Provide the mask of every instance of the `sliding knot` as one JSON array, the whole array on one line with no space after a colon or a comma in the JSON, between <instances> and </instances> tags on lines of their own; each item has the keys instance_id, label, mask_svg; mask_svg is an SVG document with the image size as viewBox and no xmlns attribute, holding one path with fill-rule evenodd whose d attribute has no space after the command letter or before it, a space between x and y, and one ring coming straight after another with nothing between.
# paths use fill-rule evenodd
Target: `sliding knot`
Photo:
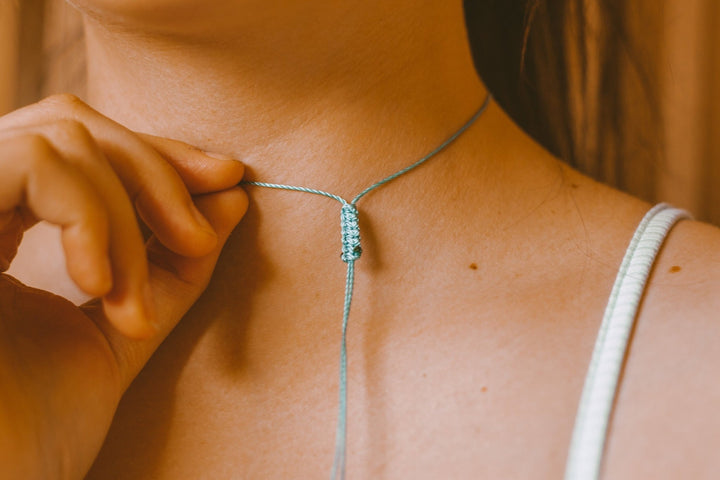
<instances>
[{"instance_id":1,"label":"sliding knot","mask_svg":"<svg viewBox=\"0 0 720 480\"><path fill-rule=\"evenodd\" d=\"M343 261L347 263L356 260L361 257L362 249L360 243L360 235L358 217L358 212L355 206L348 203L344 203L341 209L342 252L341 257Z\"/></svg>"}]
</instances>

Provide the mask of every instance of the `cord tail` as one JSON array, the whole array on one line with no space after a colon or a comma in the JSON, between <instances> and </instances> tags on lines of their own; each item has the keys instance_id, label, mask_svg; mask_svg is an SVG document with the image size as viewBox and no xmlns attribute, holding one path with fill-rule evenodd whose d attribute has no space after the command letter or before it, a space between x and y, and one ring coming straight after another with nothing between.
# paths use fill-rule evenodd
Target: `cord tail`
<instances>
[{"instance_id":1,"label":"cord tail","mask_svg":"<svg viewBox=\"0 0 720 480\"><path fill-rule=\"evenodd\" d=\"M338 417L337 422L335 455L331 475L331 480L344 480L345 476L346 443L347 433L347 341L347 330L354 285L354 273L355 259L346 262L348 266L347 270L342 329L341 349L340 356Z\"/></svg>"}]
</instances>

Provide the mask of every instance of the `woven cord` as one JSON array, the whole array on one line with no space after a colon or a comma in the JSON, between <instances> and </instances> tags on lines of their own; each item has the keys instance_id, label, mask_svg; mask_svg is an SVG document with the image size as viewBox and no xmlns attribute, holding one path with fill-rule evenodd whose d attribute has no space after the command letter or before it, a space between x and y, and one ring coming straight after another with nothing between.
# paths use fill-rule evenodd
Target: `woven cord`
<instances>
[{"instance_id":1,"label":"woven cord","mask_svg":"<svg viewBox=\"0 0 720 480\"><path fill-rule=\"evenodd\" d=\"M342 326L339 374L339 397L335 453L331 476L331 480L343 480L345 476L347 425L347 331L354 284L355 261L360 258L362 251L360 240L360 233L356 203L365 195L400 176L418 167L443 150L464 132L485 112L491 101L492 96L488 95L479 109L462 127L436 148L421 159L397 172L384 178L365 189L350 202L337 195L320 190L305 187L271 183L248 181L243 181L240 185L246 185L314 194L333 199L341 203L342 260L347 263L347 271Z\"/></svg>"}]
</instances>

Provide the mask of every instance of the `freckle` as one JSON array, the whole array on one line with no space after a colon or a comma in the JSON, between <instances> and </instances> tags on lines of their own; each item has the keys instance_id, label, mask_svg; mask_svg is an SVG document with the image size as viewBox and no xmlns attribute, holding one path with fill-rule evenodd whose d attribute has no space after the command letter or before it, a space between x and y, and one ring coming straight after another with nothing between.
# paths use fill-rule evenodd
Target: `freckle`
<instances>
[{"instance_id":1,"label":"freckle","mask_svg":"<svg viewBox=\"0 0 720 480\"><path fill-rule=\"evenodd\" d=\"M579 188L579 185L575 183L572 183L571 186L574 190L575 189Z\"/></svg>"},{"instance_id":2,"label":"freckle","mask_svg":"<svg viewBox=\"0 0 720 480\"><path fill-rule=\"evenodd\" d=\"M481 393L482 391L483 393L487 392L487 387L483 386L481 389Z\"/></svg>"},{"instance_id":3,"label":"freckle","mask_svg":"<svg viewBox=\"0 0 720 480\"><path fill-rule=\"evenodd\" d=\"M473 270L477 270L478 268L477 264L475 263L471 263L469 266L470 269Z\"/></svg>"},{"instance_id":4,"label":"freckle","mask_svg":"<svg viewBox=\"0 0 720 480\"><path fill-rule=\"evenodd\" d=\"M669 269L669 273L676 273L681 271L681 267L679 266L673 266Z\"/></svg>"}]
</instances>

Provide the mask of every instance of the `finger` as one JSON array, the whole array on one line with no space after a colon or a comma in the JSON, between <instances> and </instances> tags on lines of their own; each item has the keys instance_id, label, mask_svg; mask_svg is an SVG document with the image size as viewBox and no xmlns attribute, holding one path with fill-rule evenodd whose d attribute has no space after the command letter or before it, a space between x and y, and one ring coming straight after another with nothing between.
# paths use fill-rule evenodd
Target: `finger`
<instances>
[{"instance_id":1,"label":"finger","mask_svg":"<svg viewBox=\"0 0 720 480\"><path fill-rule=\"evenodd\" d=\"M64 162L83 173L87 179L91 179L94 188L106 209L109 226L109 250L104 257L112 274L112 287L110 291L88 293L103 297L103 304L115 327L129 335L145 335L151 333L144 325L146 321L134 322L129 320L136 316L140 319L152 314L152 308L147 289L148 269L143 238L139 228L134 209L122 184L83 124L73 120L60 120L53 123L28 127L24 130L42 135L62 152ZM68 245L73 245L78 249L89 248L84 245L89 239L80 228L69 227L63 230L63 241ZM83 270L89 268L85 263L72 261L68 257L67 266L72 278L85 275Z\"/></svg>"},{"instance_id":2,"label":"finger","mask_svg":"<svg viewBox=\"0 0 720 480\"><path fill-rule=\"evenodd\" d=\"M147 134L129 132L138 137L153 148L174 168L185 184L190 194L194 195L224 190L238 184L244 175L244 165L238 160L226 155L203 151L189 144L179 141ZM6 133L13 134L13 130L42 123L47 123L47 115L43 114L39 122L37 112L32 110L38 106L32 105L15 111L10 114L0 118L0 127L3 131L0 138ZM89 109L92 116L99 114L73 96L61 95L48 98L42 105L45 109L47 103L54 109L62 108L63 105L70 105L71 117L79 116L84 117L88 115L84 111ZM67 112L61 114L60 118L68 117Z\"/></svg>"},{"instance_id":3,"label":"finger","mask_svg":"<svg viewBox=\"0 0 720 480\"><path fill-rule=\"evenodd\" d=\"M0 212L17 212L8 220L11 224L19 220L23 225L11 225L16 235L26 227L17 208L26 206L35 217L61 226L63 230L63 241L70 276L80 288L92 295L102 295L108 292L112 283L108 259L108 223L102 200L88 181L78 170L65 164L51 146L40 136L23 136L2 143L0 162Z\"/></svg>"},{"instance_id":4,"label":"finger","mask_svg":"<svg viewBox=\"0 0 720 480\"><path fill-rule=\"evenodd\" d=\"M83 307L105 333L117 357L127 387L163 340L190 308L207 286L223 246L232 231L246 212L248 203L247 195L241 188L237 187L222 192L205 195L196 199L197 206L205 215L218 233L219 241L215 249L205 257L199 258L183 257L165 248L159 243L151 244L148 256L150 260L150 283L157 313L157 324L160 333L143 341L134 341L123 337L107 327L107 322L102 318L101 311L95 303L89 303Z\"/></svg>"},{"instance_id":5,"label":"finger","mask_svg":"<svg viewBox=\"0 0 720 480\"><path fill-rule=\"evenodd\" d=\"M138 134L144 141L150 145L173 166L192 195L204 194L228 189L236 185L241 181L244 174L244 166L241 162L226 155L204 152L195 147L183 142L146 134Z\"/></svg>"},{"instance_id":6,"label":"finger","mask_svg":"<svg viewBox=\"0 0 720 480\"><path fill-rule=\"evenodd\" d=\"M217 241L216 235L207 221L194 206L190 195L179 174L156 150L131 131L102 115L73 96L62 95L50 97L37 105L49 117L70 119L80 123L86 128L105 156L122 183L142 219L165 246L178 253L190 256L203 256L213 249Z\"/></svg>"},{"instance_id":7,"label":"finger","mask_svg":"<svg viewBox=\"0 0 720 480\"><path fill-rule=\"evenodd\" d=\"M181 256L165 248L158 242L151 238L148 243L148 256L151 272L151 283L153 289L158 288L157 295L169 294L171 298L177 297L177 289L189 289L182 297L186 299L186 303L170 302L177 305L182 309L189 308L195 300L205 288L211 276L225 241L244 215L248 206L248 198L246 193L241 187L236 187L224 191L195 197L196 205L207 217L217 231L221 241L210 255L198 259ZM158 303L164 304L162 297L157 297ZM165 317L174 318L172 314L166 312Z\"/></svg>"}]
</instances>

